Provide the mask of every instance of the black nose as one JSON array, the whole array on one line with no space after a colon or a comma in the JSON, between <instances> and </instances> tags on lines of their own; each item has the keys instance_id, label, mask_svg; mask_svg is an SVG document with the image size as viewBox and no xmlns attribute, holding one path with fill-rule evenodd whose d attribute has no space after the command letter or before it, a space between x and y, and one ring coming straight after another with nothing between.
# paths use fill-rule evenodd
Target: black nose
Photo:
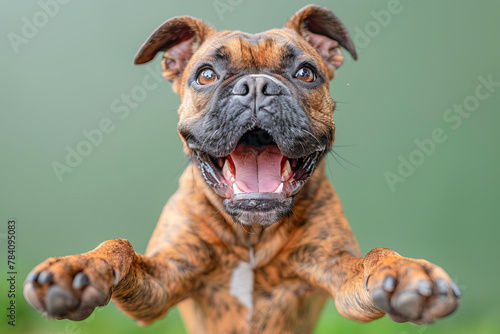
<instances>
[{"instance_id":1,"label":"black nose","mask_svg":"<svg viewBox=\"0 0 500 334\"><path fill-rule=\"evenodd\" d=\"M266 96L279 95L282 93L279 86L271 76L265 75L247 75L239 79L239 80L235 85L232 90L232 94L235 95L246 96L253 97L257 99L262 95Z\"/></svg>"}]
</instances>

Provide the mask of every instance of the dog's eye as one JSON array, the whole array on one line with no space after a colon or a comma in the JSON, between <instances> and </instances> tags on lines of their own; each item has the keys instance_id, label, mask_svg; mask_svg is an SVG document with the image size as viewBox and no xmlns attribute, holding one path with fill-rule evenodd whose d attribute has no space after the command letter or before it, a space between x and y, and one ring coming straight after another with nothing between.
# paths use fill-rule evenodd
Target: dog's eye
<instances>
[{"instance_id":1,"label":"dog's eye","mask_svg":"<svg viewBox=\"0 0 500 334\"><path fill-rule=\"evenodd\" d=\"M315 80L316 79L314 73L310 68L306 67L303 67L299 69L295 75L295 78L305 82L311 82Z\"/></svg>"},{"instance_id":2,"label":"dog's eye","mask_svg":"<svg viewBox=\"0 0 500 334\"><path fill-rule=\"evenodd\" d=\"M205 68L200 71L197 78L197 83L201 85L207 85L216 81L217 77L216 73L211 69L209 68Z\"/></svg>"}]
</instances>

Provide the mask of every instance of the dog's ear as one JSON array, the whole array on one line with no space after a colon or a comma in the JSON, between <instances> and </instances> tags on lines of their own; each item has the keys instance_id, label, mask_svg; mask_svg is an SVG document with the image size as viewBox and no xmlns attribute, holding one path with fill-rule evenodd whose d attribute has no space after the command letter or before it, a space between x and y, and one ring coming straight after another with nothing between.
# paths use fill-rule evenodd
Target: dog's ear
<instances>
[{"instance_id":1,"label":"dog's ear","mask_svg":"<svg viewBox=\"0 0 500 334\"><path fill-rule=\"evenodd\" d=\"M354 59L357 59L357 55L351 39L345 27L339 19L327 8L314 5L308 5L300 10L287 22L286 27L295 31L307 40L316 50L319 53L331 70L330 80L334 74L334 70L338 68L343 62L343 57L339 46L343 47L351 54Z\"/></svg>"},{"instance_id":2,"label":"dog's ear","mask_svg":"<svg viewBox=\"0 0 500 334\"><path fill-rule=\"evenodd\" d=\"M173 83L173 90L178 93L179 91L179 80L187 64L192 56L204 41L211 35L215 33L215 30L205 22L189 16L180 16L169 19L161 25L155 30L141 47L137 53L134 60L134 64L143 64L152 60L158 52L164 51L164 58L162 61L162 72L165 78Z\"/></svg>"}]
</instances>

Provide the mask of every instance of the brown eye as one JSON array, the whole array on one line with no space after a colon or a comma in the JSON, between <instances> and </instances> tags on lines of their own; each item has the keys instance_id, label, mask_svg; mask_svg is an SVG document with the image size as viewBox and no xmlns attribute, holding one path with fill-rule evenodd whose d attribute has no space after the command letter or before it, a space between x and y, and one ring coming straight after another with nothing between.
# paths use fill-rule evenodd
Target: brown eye
<instances>
[{"instance_id":1,"label":"brown eye","mask_svg":"<svg viewBox=\"0 0 500 334\"><path fill-rule=\"evenodd\" d=\"M216 81L217 77L216 73L211 69L209 68L205 68L200 71L197 78L197 83L201 85L207 85Z\"/></svg>"},{"instance_id":2,"label":"brown eye","mask_svg":"<svg viewBox=\"0 0 500 334\"><path fill-rule=\"evenodd\" d=\"M315 80L315 76L313 72L310 68L306 67L303 67L299 69L295 75L295 78L305 82L311 82Z\"/></svg>"}]
</instances>

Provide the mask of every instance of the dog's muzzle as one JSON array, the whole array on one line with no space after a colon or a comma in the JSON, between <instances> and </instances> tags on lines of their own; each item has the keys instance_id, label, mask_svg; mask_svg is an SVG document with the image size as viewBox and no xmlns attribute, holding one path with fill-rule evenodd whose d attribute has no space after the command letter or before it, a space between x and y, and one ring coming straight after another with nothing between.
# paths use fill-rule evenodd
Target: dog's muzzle
<instances>
[{"instance_id":1,"label":"dog's muzzle","mask_svg":"<svg viewBox=\"0 0 500 334\"><path fill-rule=\"evenodd\" d=\"M219 196L223 197L226 210L238 220L246 224L268 225L277 221L282 217L290 215L294 197L310 177L327 149L330 137L319 139L311 134L310 123L307 116L285 85L269 75L247 75L235 81L232 86L224 105L219 105L216 113L206 112L205 119L201 126L218 124L218 128L207 131L200 136L193 132L180 130L189 146L205 180Z\"/></svg>"}]
</instances>

